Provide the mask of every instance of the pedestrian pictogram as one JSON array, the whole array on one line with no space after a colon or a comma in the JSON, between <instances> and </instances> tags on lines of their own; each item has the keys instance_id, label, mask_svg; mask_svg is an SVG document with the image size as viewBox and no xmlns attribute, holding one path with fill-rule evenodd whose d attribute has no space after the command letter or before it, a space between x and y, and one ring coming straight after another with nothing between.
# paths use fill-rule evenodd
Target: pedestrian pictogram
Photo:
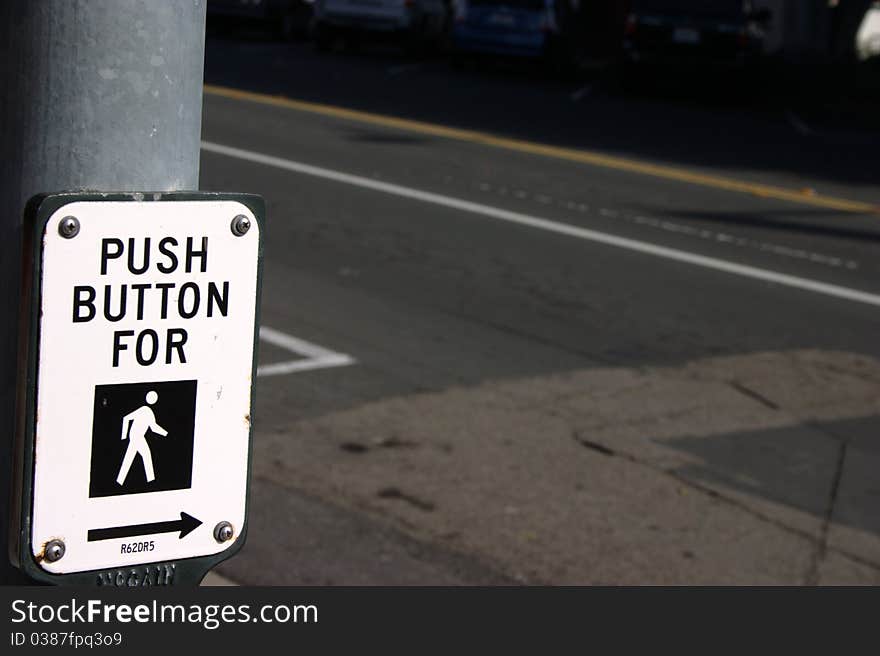
<instances>
[{"instance_id":1,"label":"pedestrian pictogram","mask_svg":"<svg viewBox=\"0 0 880 656\"><path fill-rule=\"evenodd\" d=\"M147 432L151 431L156 434L164 437L168 435L167 431L156 423L156 418L150 406L154 405L158 399L157 393L152 390L145 396L146 404L124 417L122 424L122 440L128 440L128 446L116 480L118 485L123 485L136 456L140 456L143 462L147 482L153 482L155 477L150 447L146 439Z\"/></svg>"},{"instance_id":2,"label":"pedestrian pictogram","mask_svg":"<svg viewBox=\"0 0 880 656\"><path fill-rule=\"evenodd\" d=\"M197 380L100 385L95 388L91 459L90 498L189 488L191 484Z\"/></svg>"}]
</instances>

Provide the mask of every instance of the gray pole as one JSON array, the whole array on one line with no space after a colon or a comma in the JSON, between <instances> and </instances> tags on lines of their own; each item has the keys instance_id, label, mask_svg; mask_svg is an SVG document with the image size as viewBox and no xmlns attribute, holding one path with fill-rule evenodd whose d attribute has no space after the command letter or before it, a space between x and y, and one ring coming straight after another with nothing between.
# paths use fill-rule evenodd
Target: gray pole
<instances>
[{"instance_id":1,"label":"gray pole","mask_svg":"<svg viewBox=\"0 0 880 656\"><path fill-rule=\"evenodd\" d=\"M17 318L20 293L20 246L23 209L28 199L37 193L80 189L166 191L198 188L204 48L205 0L1 0L0 5L0 225L0 309L4 321L0 322L0 573L0 584L22 580L7 558L11 444L15 399Z\"/></svg>"}]
</instances>

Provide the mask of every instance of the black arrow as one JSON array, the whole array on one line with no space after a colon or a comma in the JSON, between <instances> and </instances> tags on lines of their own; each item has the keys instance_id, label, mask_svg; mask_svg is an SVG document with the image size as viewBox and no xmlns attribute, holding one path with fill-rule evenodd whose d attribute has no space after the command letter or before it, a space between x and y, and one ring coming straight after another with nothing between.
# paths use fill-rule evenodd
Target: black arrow
<instances>
[{"instance_id":1,"label":"black arrow","mask_svg":"<svg viewBox=\"0 0 880 656\"><path fill-rule=\"evenodd\" d=\"M115 527L88 530L87 541L96 541L170 532L180 531L179 538L180 540L201 525L201 521L182 511L179 520Z\"/></svg>"}]
</instances>

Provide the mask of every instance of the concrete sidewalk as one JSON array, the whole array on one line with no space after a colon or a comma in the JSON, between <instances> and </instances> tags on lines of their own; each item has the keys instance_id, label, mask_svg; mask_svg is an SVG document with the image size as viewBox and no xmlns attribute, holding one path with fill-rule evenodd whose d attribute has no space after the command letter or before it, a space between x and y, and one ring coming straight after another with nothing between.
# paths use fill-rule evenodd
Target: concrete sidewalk
<instances>
[{"instance_id":1,"label":"concrete sidewalk","mask_svg":"<svg viewBox=\"0 0 880 656\"><path fill-rule=\"evenodd\" d=\"M201 586L206 587L238 586L238 583L237 583L211 570L202 581Z\"/></svg>"},{"instance_id":2,"label":"concrete sidewalk","mask_svg":"<svg viewBox=\"0 0 880 656\"><path fill-rule=\"evenodd\" d=\"M299 520L284 511L280 496L305 494L394 531L431 549L473 560L513 582L561 584L880 584L880 480L880 361L843 352L791 351L699 360L678 368L592 369L384 400L289 426L289 430L257 435L254 456L255 477L274 486L279 512L270 515L275 550L286 550L288 529ZM251 560L268 538L258 521L252 525L251 543L229 566L244 584L260 566ZM361 535L344 533L321 548L322 557L337 564L356 549ZM437 569L422 567L407 583L470 582L467 576L448 582ZM328 583L391 583L347 574L343 562ZM276 583L296 583L278 567L272 568ZM293 569L299 554L285 553Z\"/></svg>"}]
</instances>

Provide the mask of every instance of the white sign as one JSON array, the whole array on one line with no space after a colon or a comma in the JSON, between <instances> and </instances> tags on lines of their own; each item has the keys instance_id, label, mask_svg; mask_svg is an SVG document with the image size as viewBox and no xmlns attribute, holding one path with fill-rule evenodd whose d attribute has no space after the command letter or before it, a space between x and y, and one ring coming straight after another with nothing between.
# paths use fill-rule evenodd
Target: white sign
<instances>
[{"instance_id":1,"label":"white sign","mask_svg":"<svg viewBox=\"0 0 880 656\"><path fill-rule=\"evenodd\" d=\"M245 519L260 228L251 210L237 201L174 201L85 201L66 204L49 219L43 239L31 542L35 559L50 573L71 573L216 554L236 543ZM42 552L54 539L64 542L64 556L50 563ZM225 522L232 526L225 531L226 541L215 539L215 527Z\"/></svg>"}]
</instances>

